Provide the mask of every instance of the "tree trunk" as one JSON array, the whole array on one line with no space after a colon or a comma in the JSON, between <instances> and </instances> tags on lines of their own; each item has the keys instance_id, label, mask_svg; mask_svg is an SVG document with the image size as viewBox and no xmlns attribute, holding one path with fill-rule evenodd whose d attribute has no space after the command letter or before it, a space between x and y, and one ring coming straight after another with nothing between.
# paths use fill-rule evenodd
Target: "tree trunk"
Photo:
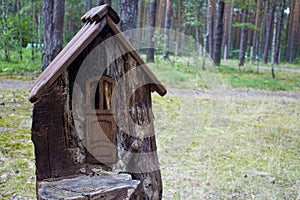
<instances>
[{"instance_id":1,"label":"tree trunk","mask_svg":"<svg viewBox=\"0 0 300 200\"><path fill-rule=\"evenodd\" d=\"M255 19L255 29L253 35L253 43L252 41L253 45L252 54L257 60L258 58L258 35L260 16L261 4L261 0L258 0L257 5Z\"/></svg>"},{"instance_id":2,"label":"tree trunk","mask_svg":"<svg viewBox=\"0 0 300 200\"><path fill-rule=\"evenodd\" d=\"M111 5L111 0L98 0L98 4L99 6L105 4Z\"/></svg>"},{"instance_id":3,"label":"tree trunk","mask_svg":"<svg viewBox=\"0 0 300 200\"><path fill-rule=\"evenodd\" d=\"M144 31L143 30L144 21L147 21L146 14L146 12L144 12L148 9L145 8L145 4L144 0L140 0L139 2L138 15L138 28L139 28L138 32L137 49L141 49L141 44L143 37L144 39L143 35Z\"/></svg>"},{"instance_id":4,"label":"tree trunk","mask_svg":"<svg viewBox=\"0 0 300 200\"><path fill-rule=\"evenodd\" d=\"M294 15L293 11L292 13L294 1L292 0L290 2L290 12L288 16L286 32L286 40L285 57L285 61L289 62L290 60L289 61L290 55L290 48L292 44L291 45L291 40L293 28L293 13Z\"/></svg>"},{"instance_id":5,"label":"tree trunk","mask_svg":"<svg viewBox=\"0 0 300 200\"><path fill-rule=\"evenodd\" d=\"M164 60L169 59L169 53L168 53L170 46L170 37L169 30L171 27L172 7L171 9L172 1L173 0L167 0L166 8L165 25L164 34L165 40L164 38L164 43L163 58Z\"/></svg>"},{"instance_id":6,"label":"tree trunk","mask_svg":"<svg viewBox=\"0 0 300 200\"><path fill-rule=\"evenodd\" d=\"M31 9L32 13L31 11L30 22L30 36L32 48L31 49L31 59L33 62L35 58L34 55L34 47L35 49L34 41L33 26L34 16L35 12L34 14L34 0L31 0Z\"/></svg>"},{"instance_id":7,"label":"tree trunk","mask_svg":"<svg viewBox=\"0 0 300 200\"><path fill-rule=\"evenodd\" d=\"M289 62L293 62L295 60L297 53L297 48L298 42L297 40L299 32L299 18L300 4L299 0L295 0L293 8L294 7L291 11L293 14L293 21L292 26L293 26L292 30L291 43L290 55Z\"/></svg>"},{"instance_id":8,"label":"tree trunk","mask_svg":"<svg viewBox=\"0 0 300 200\"><path fill-rule=\"evenodd\" d=\"M177 0L177 13L176 15L177 21L175 38L176 42L175 52L175 56L178 56L180 47L181 39L181 34L180 36L181 28L181 5L180 0Z\"/></svg>"},{"instance_id":9,"label":"tree trunk","mask_svg":"<svg viewBox=\"0 0 300 200\"><path fill-rule=\"evenodd\" d=\"M20 14L21 7L20 0L17 1L17 7L18 19L18 23L19 39L19 52L20 60L23 60L23 54L22 50L23 42L22 44L23 38L22 34L21 21L21 12Z\"/></svg>"},{"instance_id":10,"label":"tree trunk","mask_svg":"<svg viewBox=\"0 0 300 200\"><path fill-rule=\"evenodd\" d=\"M156 17L156 12L157 0L152 0L150 6L150 30L148 36L148 41L147 58L147 62L154 62L155 48L153 39L155 31L155 27ZM154 28L151 28L152 27Z\"/></svg>"},{"instance_id":11,"label":"tree trunk","mask_svg":"<svg viewBox=\"0 0 300 200\"><path fill-rule=\"evenodd\" d=\"M163 28L163 24L165 15L165 5L164 1L165 2L164 0L160 0L159 2L157 14L156 19L156 23L155 23L157 27L159 27Z\"/></svg>"},{"instance_id":12,"label":"tree trunk","mask_svg":"<svg viewBox=\"0 0 300 200\"><path fill-rule=\"evenodd\" d=\"M274 19L274 14L276 6L276 0L272 0L270 11L269 19L267 23L269 24L267 24L266 33L266 37L264 49L264 63L267 64L268 62L269 53L270 47L270 43L272 32L272 26Z\"/></svg>"},{"instance_id":13,"label":"tree trunk","mask_svg":"<svg viewBox=\"0 0 300 200\"><path fill-rule=\"evenodd\" d=\"M209 45L209 49L210 57L213 58L214 42L214 12L215 8L214 10L215 5L214 4L214 0L208 0L208 15L207 19L208 21L207 23L209 35L208 38L209 36L209 42L208 40Z\"/></svg>"},{"instance_id":14,"label":"tree trunk","mask_svg":"<svg viewBox=\"0 0 300 200\"><path fill-rule=\"evenodd\" d=\"M63 38L63 27L64 21L65 1L63 0L55 0L51 1L47 0L43 0L43 9L44 31L44 46L41 65L41 70L43 71L49 64L58 54L62 48Z\"/></svg>"},{"instance_id":15,"label":"tree trunk","mask_svg":"<svg viewBox=\"0 0 300 200\"><path fill-rule=\"evenodd\" d=\"M243 16L242 21L243 25L241 33L240 43L239 60L239 66L244 66L245 61L245 57L247 48L248 32L248 27L244 24L247 23L248 14L248 10L246 9L247 10L242 10L242 14Z\"/></svg>"},{"instance_id":16,"label":"tree trunk","mask_svg":"<svg viewBox=\"0 0 300 200\"><path fill-rule=\"evenodd\" d=\"M272 77L275 78L274 63L275 65L275 53L276 41L277 25L277 20L278 16L277 15L277 11L275 14L274 21L273 34L272 43L272 47L271 62L271 67Z\"/></svg>"},{"instance_id":17,"label":"tree trunk","mask_svg":"<svg viewBox=\"0 0 300 200\"><path fill-rule=\"evenodd\" d=\"M4 36L3 38L4 42L3 40L4 48L4 60L8 62L10 60L9 57L9 50L7 36L8 36L7 29L7 12L6 1L4 0L2 0L2 9L3 25L3 36Z\"/></svg>"},{"instance_id":18,"label":"tree trunk","mask_svg":"<svg viewBox=\"0 0 300 200\"><path fill-rule=\"evenodd\" d=\"M228 53L229 39L231 32L231 8L232 6L230 2L229 1L226 5L225 3L224 20L225 23L224 28L224 35L223 44L222 44L224 51L223 49L224 55L224 60L227 60L228 58Z\"/></svg>"},{"instance_id":19,"label":"tree trunk","mask_svg":"<svg viewBox=\"0 0 300 200\"><path fill-rule=\"evenodd\" d=\"M39 47L38 45L38 47L41 48L41 33L40 29L41 25L41 18L40 9L38 13L37 28L37 39Z\"/></svg>"},{"instance_id":20,"label":"tree trunk","mask_svg":"<svg viewBox=\"0 0 300 200\"><path fill-rule=\"evenodd\" d=\"M120 20L119 27L121 31L126 31L131 29L135 29L137 26L137 17L138 5L138 1L134 0L119 0L119 4L118 4Z\"/></svg>"},{"instance_id":21,"label":"tree trunk","mask_svg":"<svg viewBox=\"0 0 300 200\"><path fill-rule=\"evenodd\" d=\"M234 7L233 6L233 2L231 2L230 5L230 21L229 25L228 40L228 44L226 50L227 48L226 58L229 58L231 50L232 50L232 43L231 45L232 38L232 34L233 18L233 11Z\"/></svg>"},{"instance_id":22,"label":"tree trunk","mask_svg":"<svg viewBox=\"0 0 300 200\"><path fill-rule=\"evenodd\" d=\"M89 10L93 7L92 2L92 0L88 0L88 10Z\"/></svg>"},{"instance_id":23,"label":"tree trunk","mask_svg":"<svg viewBox=\"0 0 300 200\"><path fill-rule=\"evenodd\" d=\"M274 63L279 65L280 61L281 44L281 39L282 33L284 22L284 16L285 4L285 0L282 0L280 7L280 10L277 12L280 12L280 16L278 18L277 24L278 22L277 28L276 41L275 54Z\"/></svg>"},{"instance_id":24,"label":"tree trunk","mask_svg":"<svg viewBox=\"0 0 300 200\"><path fill-rule=\"evenodd\" d=\"M218 2L217 9L216 28L215 29L214 46L213 56L214 64L217 66L219 66L221 62L221 51L222 47L223 29L223 17L225 4L223 0L219 0Z\"/></svg>"}]
</instances>

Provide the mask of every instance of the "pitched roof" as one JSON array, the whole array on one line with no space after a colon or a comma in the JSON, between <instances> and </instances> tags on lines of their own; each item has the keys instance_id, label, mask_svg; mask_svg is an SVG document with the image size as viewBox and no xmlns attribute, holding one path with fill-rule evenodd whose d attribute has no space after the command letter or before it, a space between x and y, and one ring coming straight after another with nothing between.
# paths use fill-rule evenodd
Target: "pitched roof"
<instances>
[{"instance_id":1,"label":"pitched roof","mask_svg":"<svg viewBox=\"0 0 300 200\"><path fill-rule=\"evenodd\" d=\"M66 46L55 58L41 74L35 82L30 92L29 98L30 102L34 103L44 94L48 91L51 86L59 77L80 54L90 43L103 29L105 25L109 25L112 30L127 49L137 61L140 66L153 82L153 90L160 94L163 97L167 92L165 88L155 76L151 70L145 65L145 63L120 31L116 25L120 20L116 12L109 6L107 4L93 8L89 11L81 18L82 22L86 23L76 35L72 39Z\"/></svg>"}]
</instances>

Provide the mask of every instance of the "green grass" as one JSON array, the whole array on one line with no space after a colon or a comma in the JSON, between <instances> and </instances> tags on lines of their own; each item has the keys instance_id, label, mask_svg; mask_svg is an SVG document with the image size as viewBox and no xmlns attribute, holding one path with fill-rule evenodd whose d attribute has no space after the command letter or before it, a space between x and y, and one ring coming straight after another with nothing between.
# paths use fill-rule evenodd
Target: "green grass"
<instances>
[{"instance_id":1,"label":"green grass","mask_svg":"<svg viewBox=\"0 0 300 200\"><path fill-rule=\"evenodd\" d=\"M256 69L247 67L242 67L240 71L239 68L235 67L227 66L222 66L217 69L222 75L223 79L227 82L229 86L237 88L248 88L261 89L275 91L300 91L300 72L296 73L290 72L280 72L276 73L277 77L274 79L271 75L270 71L265 71L267 70L262 71L258 74L256 73Z\"/></svg>"},{"instance_id":2,"label":"green grass","mask_svg":"<svg viewBox=\"0 0 300 200\"><path fill-rule=\"evenodd\" d=\"M280 72L277 79L273 80L268 71L262 69L260 74L256 74L254 69L250 67L241 68L229 66L215 68L207 62L205 72L195 63L187 58L180 58L177 62L160 60L150 66L161 81L169 87L196 88L209 88L211 92L222 89L220 94L205 93L199 96L193 94L181 95L172 95L172 90L165 98L153 95L153 108L155 119L156 137L164 187L164 199L171 199L300 199L300 165L299 161L300 151L300 128L299 115L300 105L299 98L285 97L286 93L260 92L265 95L249 95L243 96L235 90L232 96L228 95L225 89L233 87L252 88L275 91L280 90L299 91L299 73ZM28 89L0 89L0 199L12 198L31 199L35 198L35 173L33 146L30 137L32 106L28 101ZM8 79L29 80L34 79L36 75L29 74L25 79L21 74L1 75L1 79Z\"/></svg>"},{"instance_id":3,"label":"green grass","mask_svg":"<svg viewBox=\"0 0 300 200\"><path fill-rule=\"evenodd\" d=\"M283 97L251 96L244 97L234 96L227 96L223 93L219 97L208 94L201 96L187 95L167 96L162 98L157 95L153 95L153 109L155 116L155 124L158 150L164 187L164 199L283 199L298 199L300 194L300 167L299 158L300 152L299 117L300 103L298 99ZM0 91L0 126L1 130L0 145L0 190L1 198L10 198L33 199L35 195L34 160L33 145L30 139L31 113L32 105L27 101L28 90L2 89Z\"/></svg>"},{"instance_id":4,"label":"green grass","mask_svg":"<svg viewBox=\"0 0 300 200\"><path fill-rule=\"evenodd\" d=\"M161 163L165 199L300 199L300 165L299 160L300 152L299 117L300 103L298 99L281 97L251 96L246 98L235 96L226 98L225 93L219 97L207 96L169 96L162 98L154 95L154 109L159 158Z\"/></svg>"},{"instance_id":5,"label":"green grass","mask_svg":"<svg viewBox=\"0 0 300 200\"><path fill-rule=\"evenodd\" d=\"M26 90L6 89L0 88L0 195L0 199L14 198L33 199L35 192L35 179L34 170L35 172L33 145L30 138L31 120L31 113L32 109L31 105L28 101L28 91Z\"/></svg>"},{"instance_id":6,"label":"green grass","mask_svg":"<svg viewBox=\"0 0 300 200\"><path fill-rule=\"evenodd\" d=\"M214 67L211 61L207 59L205 66L206 70L202 70L202 59L196 62L190 58L172 58L168 61L164 61L158 57L156 63L148 63L149 67L153 70L156 75L163 84L170 87L181 88L213 88L222 85L225 87L238 88L251 88L263 90L278 91L300 91L300 71L288 71L281 69L287 64L284 64L275 70L276 78L272 78L270 68L264 69L266 68L260 69L259 73L257 73L256 67L248 64L244 67L239 68L236 61L229 60L223 63L229 64L231 65L223 65L219 67ZM300 70L300 66L289 64L288 70Z\"/></svg>"}]
</instances>

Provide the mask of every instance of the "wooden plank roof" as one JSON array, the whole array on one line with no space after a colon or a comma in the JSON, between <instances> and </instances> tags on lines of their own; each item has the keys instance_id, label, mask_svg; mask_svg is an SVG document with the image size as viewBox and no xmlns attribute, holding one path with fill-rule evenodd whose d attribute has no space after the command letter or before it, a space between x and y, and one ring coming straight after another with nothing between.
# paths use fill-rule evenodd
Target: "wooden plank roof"
<instances>
[{"instance_id":1,"label":"wooden plank roof","mask_svg":"<svg viewBox=\"0 0 300 200\"><path fill-rule=\"evenodd\" d=\"M43 94L47 93L50 87L69 66L80 54L101 31L108 24L123 44L132 55L137 61L140 66L153 82L153 90L157 92L163 97L167 92L165 88L155 76L151 70L145 65L145 63L124 36L121 32L116 25L120 20L117 14L108 4L104 5L93 8L89 11L81 18L82 22L86 23L76 35L72 39L66 46L55 58L49 65L42 73L35 82L30 92L29 97L30 102L35 103Z\"/></svg>"}]
</instances>

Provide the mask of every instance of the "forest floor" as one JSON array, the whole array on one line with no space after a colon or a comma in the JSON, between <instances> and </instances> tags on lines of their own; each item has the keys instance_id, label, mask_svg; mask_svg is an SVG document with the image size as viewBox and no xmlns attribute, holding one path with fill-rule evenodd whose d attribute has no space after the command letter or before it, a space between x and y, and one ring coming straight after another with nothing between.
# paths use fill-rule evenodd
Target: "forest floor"
<instances>
[{"instance_id":1,"label":"forest floor","mask_svg":"<svg viewBox=\"0 0 300 200\"><path fill-rule=\"evenodd\" d=\"M153 98L153 110L155 118L156 135L164 188L164 199L300 199L300 165L299 161L300 151L300 93L293 91L273 91L244 88L222 88L211 89L190 89L168 88L168 94L162 98L154 93ZM34 157L33 146L30 137L32 106L28 101L28 93L33 81L19 81L7 79L0 81L0 181L0 198L27 199L34 199L35 192Z\"/></svg>"}]
</instances>

